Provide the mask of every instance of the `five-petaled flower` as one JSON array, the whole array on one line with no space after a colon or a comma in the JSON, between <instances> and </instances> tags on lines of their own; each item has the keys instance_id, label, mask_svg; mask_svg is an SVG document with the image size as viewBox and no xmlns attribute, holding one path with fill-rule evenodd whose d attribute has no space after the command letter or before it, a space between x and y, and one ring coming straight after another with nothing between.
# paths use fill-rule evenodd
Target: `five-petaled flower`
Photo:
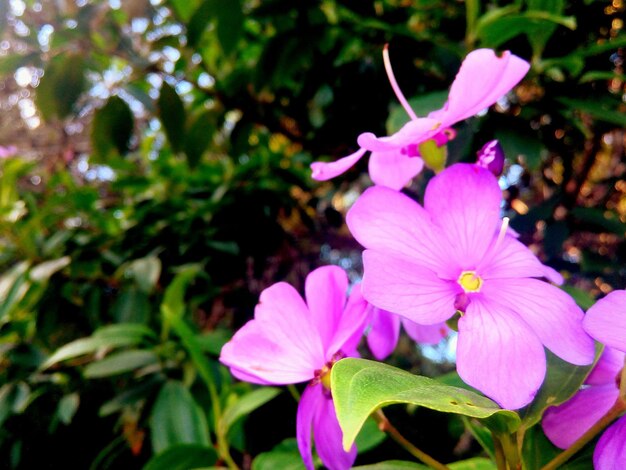
<instances>
[{"instance_id":1,"label":"five-petaled flower","mask_svg":"<svg viewBox=\"0 0 626 470\"><path fill-rule=\"evenodd\" d=\"M422 170L423 162L419 155L419 144L433 138L439 146L447 142L451 126L478 113L492 105L509 91L522 79L529 69L529 63L507 51L499 57L491 49L479 49L472 52L465 58L456 77L451 86L447 102L441 109L429 113L427 117L418 117L412 109L398 87L389 63L387 47L384 51L385 64L389 79L398 99L411 119L396 133L387 137L377 137L371 133L363 133L358 137L359 151L333 162L315 162L311 165L313 178L317 180L328 180L344 172L354 165L367 151L371 151L369 162L369 174L375 184L399 190Z\"/></svg>"},{"instance_id":2,"label":"five-petaled flower","mask_svg":"<svg viewBox=\"0 0 626 470\"><path fill-rule=\"evenodd\" d=\"M595 303L588 311L583 322L584 329L597 340L606 345L602 355L585 382L586 386L575 394L572 398L563 404L549 409L545 413L542 425L547 437L557 446L566 449L575 442L616 404L620 393L621 376L626 356L626 291L617 289ZM597 444L593 456L595 470L621 470L626 459L626 416L622 416L605 430Z\"/></svg>"},{"instance_id":3,"label":"five-petaled flower","mask_svg":"<svg viewBox=\"0 0 626 470\"><path fill-rule=\"evenodd\" d=\"M447 320L458 311L462 312L458 324L457 369L462 379L495 400L505 408L516 409L528 404L533 398L544 379L546 367L544 346L566 361L579 365L591 364L594 356L593 340L582 329L583 312L564 291L537 278L544 277L554 282L562 282L562 278L557 272L541 263L532 252L509 233L500 218L501 191L496 178L490 171L475 164L455 164L433 178L426 189L423 207L402 193L380 186L369 188L357 201L347 215L347 223L353 235L366 249L364 253L363 295L367 301L378 307L401 315L421 324L435 324Z\"/></svg>"},{"instance_id":4,"label":"five-petaled flower","mask_svg":"<svg viewBox=\"0 0 626 470\"><path fill-rule=\"evenodd\" d=\"M343 357L357 356L356 347L362 335L366 313L367 304L362 297L360 289L354 289L348 298L348 279L346 273L340 268L335 266L325 266L312 271L306 279L305 288L306 303L293 287L285 283L277 283L263 291L255 311L255 317L240 329L221 351L220 361L229 367L235 377L252 383L280 385L309 382L300 400L297 415L297 435L298 447L308 470L314 469L311 447L311 428L314 436L316 449L322 461L328 468L341 470L350 468L356 457L356 447L345 453L342 447L342 433L337 420L329 387L329 372L334 362Z\"/></svg>"}]
</instances>

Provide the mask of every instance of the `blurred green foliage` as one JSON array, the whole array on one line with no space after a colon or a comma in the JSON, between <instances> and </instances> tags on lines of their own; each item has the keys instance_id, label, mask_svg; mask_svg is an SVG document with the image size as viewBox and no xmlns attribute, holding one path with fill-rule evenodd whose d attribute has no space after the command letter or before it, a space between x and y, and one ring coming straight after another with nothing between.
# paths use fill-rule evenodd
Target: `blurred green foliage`
<instances>
[{"instance_id":1,"label":"blurred green foliage","mask_svg":"<svg viewBox=\"0 0 626 470\"><path fill-rule=\"evenodd\" d=\"M0 1L0 145L16 144L19 155L0 161L0 463L1 468L131 468L164 469L236 465L255 468L301 468L292 439L295 404L286 393L235 382L217 360L221 346L251 315L261 289L280 279L301 286L305 274L320 263L332 261L331 248L346 256L358 248L343 224L343 214L358 191L369 184L360 166L331 183L313 183L307 164L319 158L334 159L354 151L358 132L394 130L406 120L388 85L381 59L382 46L388 42L397 78L419 115L438 107L465 53L477 47L508 49L532 62L532 70L520 86L488 115L464 122L449 147L449 162L469 158L487 140L498 137L508 154L508 171L502 181L513 226L550 264L569 275L569 289L583 305L602 292L624 286L626 203L624 152L624 3L592 0L452 1L225 0L39 1ZM472 446L452 455L456 440L447 428L423 439L444 462L477 454ZM365 439L380 445L375 428L367 427ZM360 457L359 465L377 461L375 450ZM414 194L428 172L406 191ZM264 415L262 405L276 404ZM437 444L427 440L449 435Z\"/></svg>"}]
</instances>

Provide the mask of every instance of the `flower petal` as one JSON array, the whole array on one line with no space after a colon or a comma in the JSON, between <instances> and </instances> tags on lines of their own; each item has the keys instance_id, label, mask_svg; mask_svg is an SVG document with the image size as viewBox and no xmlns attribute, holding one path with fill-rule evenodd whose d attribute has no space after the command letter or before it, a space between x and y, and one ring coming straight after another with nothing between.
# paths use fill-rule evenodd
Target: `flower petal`
<instances>
[{"instance_id":1,"label":"flower petal","mask_svg":"<svg viewBox=\"0 0 626 470\"><path fill-rule=\"evenodd\" d=\"M456 280L458 270L447 257L449 249L445 244L445 239L432 224L430 216L419 204L403 194L388 188L378 186L370 188L363 193L349 211L346 217L347 224L352 234L364 247L410 259L430 269L443 277Z\"/></svg>"},{"instance_id":2,"label":"flower petal","mask_svg":"<svg viewBox=\"0 0 626 470\"><path fill-rule=\"evenodd\" d=\"M398 132L387 137L377 137L372 133L369 132L360 134L357 141L361 147L371 151L388 151L399 150L411 144L415 145L425 141L433 137L441 131L442 126L439 120L427 118L410 119Z\"/></svg>"},{"instance_id":3,"label":"flower petal","mask_svg":"<svg viewBox=\"0 0 626 470\"><path fill-rule=\"evenodd\" d=\"M295 289L287 283L277 283L263 291L255 311L255 318L242 327L222 349L220 357L221 362L232 369L235 375L256 383L267 384L287 384L296 383L312 379L316 370L322 367L325 361L324 353L317 329L311 322L309 312L304 302Z\"/></svg>"},{"instance_id":4,"label":"flower petal","mask_svg":"<svg viewBox=\"0 0 626 470\"><path fill-rule=\"evenodd\" d=\"M618 374L624 366L625 354L622 352L610 347L605 347L598 361L585 381L585 384L593 385L616 384L616 379Z\"/></svg>"},{"instance_id":5,"label":"flower petal","mask_svg":"<svg viewBox=\"0 0 626 470\"><path fill-rule=\"evenodd\" d=\"M427 186L424 199L424 207L434 222L441 230L449 242L451 254L463 270L474 270L495 238L501 222L499 216L502 194L496 178L490 171L473 164L454 164L434 177Z\"/></svg>"},{"instance_id":6,"label":"flower petal","mask_svg":"<svg viewBox=\"0 0 626 470\"><path fill-rule=\"evenodd\" d=\"M547 437L558 447L564 449L569 447L606 413L614 404L620 392L614 384L599 386L593 386L579 391L568 401L558 406L548 408L544 415L542 423L543 429Z\"/></svg>"},{"instance_id":7,"label":"flower petal","mask_svg":"<svg viewBox=\"0 0 626 470\"><path fill-rule=\"evenodd\" d=\"M323 397L323 387L319 384L315 385L309 385L305 388L298 405L296 420L296 437L299 450L305 466L307 470L314 470L315 467L313 461L311 441L311 436L314 419Z\"/></svg>"},{"instance_id":8,"label":"flower petal","mask_svg":"<svg viewBox=\"0 0 626 470\"><path fill-rule=\"evenodd\" d=\"M422 158L406 155L397 150L393 151L379 152L372 152L369 159L368 165L370 177L375 184L387 187L396 190L401 189L418 174L422 171L424 164Z\"/></svg>"},{"instance_id":9,"label":"flower petal","mask_svg":"<svg viewBox=\"0 0 626 470\"><path fill-rule=\"evenodd\" d=\"M546 370L546 361L543 347L537 337L515 313L489 301L480 294L474 294L465 313L458 322L459 329L457 351L457 371L463 380L500 404L503 408L514 409L521 408L532 401L544 378Z\"/></svg>"},{"instance_id":10,"label":"flower petal","mask_svg":"<svg viewBox=\"0 0 626 470\"><path fill-rule=\"evenodd\" d=\"M492 246L478 266L477 269L483 279L502 278L543 277L557 284L563 284L563 277L553 269L547 266L543 265L530 249L510 235L506 235L498 246Z\"/></svg>"},{"instance_id":11,"label":"flower petal","mask_svg":"<svg viewBox=\"0 0 626 470\"><path fill-rule=\"evenodd\" d=\"M593 459L595 470L623 470L626 459L626 416L622 416L604 432L597 444L595 449Z\"/></svg>"},{"instance_id":12,"label":"flower petal","mask_svg":"<svg viewBox=\"0 0 626 470\"><path fill-rule=\"evenodd\" d=\"M475 115L482 110L486 109L507 93L525 76L529 69L529 63L507 51L499 58L492 49L479 49L469 53L464 60L450 89L448 101L442 110L431 113L428 117L440 119L446 127Z\"/></svg>"},{"instance_id":13,"label":"flower petal","mask_svg":"<svg viewBox=\"0 0 626 470\"><path fill-rule=\"evenodd\" d=\"M339 425L336 415L333 402L329 395L322 394L322 398L318 400L316 412L313 424L313 431L316 450L324 465L328 468L334 470L347 470L351 468L356 458L357 450L355 445L352 446L349 452L345 452L342 445L342 431Z\"/></svg>"},{"instance_id":14,"label":"flower petal","mask_svg":"<svg viewBox=\"0 0 626 470\"><path fill-rule=\"evenodd\" d=\"M422 344L437 344L448 335L449 329L445 322L431 325L422 325L411 321L406 318L402 320L402 324L409 337L413 339L416 342Z\"/></svg>"},{"instance_id":15,"label":"flower petal","mask_svg":"<svg viewBox=\"0 0 626 470\"><path fill-rule=\"evenodd\" d=\"M314 162L311 164L312 178L318 181L325 181L333 178L343 173L353 166L362 158L366 151L365 149L361 148L359 150L347 156L333 162Z\"/></svg>"},{"instance_id":16,"label":"flower petal","mask_svg":"<svg viewBox=\"0 0 626 470\"><path fill-rule=\"evenodd\" d=\"M460 292L460 288L455 282L442 280L430 270L409 260L372 250L366 250L363 254L364 269L363 288L363 294L367 301L378 307L400 315L418 323L425 324L439 323L446 320L452 316L456 310L454 306L455 297Z\"/></svg>"},{"instance_id":17,"label":"flower petal","mask_svg":"<svg viewBox=\"0 0 626 470\"><path fill-rule=\"evenodd\" d=\"M626 290L616 290L599 300L590 308L585 316L583 323L585 329L592 337L608 346L612 347L626 353Z\"/></svg>"},{"instance_id":18,"label":"flower petal","mask_svg":"<svg viewBox=\"0 0 626 470\"><path fill-rule=\"evenodd\" d=\"M346 356L353 357L359 357L357 347L361 340L368 316L368 304L362 294L361 284L358 284L353 287L343 312L336 327L329 346L326 350L326 360L330 361L339 350Z\"/></svg>"},{"instance_id":19,"label":"flower petal","mask_svg":"<svg viewBox=\"0 0 626 470\"><path fill-rule=\"evenodd\" d=\"M348 278L346 272L338 266L323 266L312 271L307 277L305 283L305 297L311 317L311 321L316 327L325 352L329 347L340 320L346 303L348 288Z\"/></svg>"},{"instance_id":20,"label":"flower petal","mask_svg":"<svg viewBox=\"0 0 626 470\"><path fill-rule=\"evenodd\" d=\"M399 316L385 310L371 306L370 328L367 334L367 343L370 350L376 359L381 361L388 357L394 350L398 342L400 331L400 318Z\"/></svg>"},{"instance_id":21,"label":"flower petal","mask_svg":"<svg viewBox=\"0 0 626 470\"><path fill-rule=\"evenodd\" d=\"M595 353L593 339L587 335L582 326L583 312L568 294L556 287L546 282L530 278L490 279L485 281L481 292L494 304L498 304L515 312L533 331L544 345L560 358L577 365L586 365L593 362Z\"/></svg>"}]
</instances>

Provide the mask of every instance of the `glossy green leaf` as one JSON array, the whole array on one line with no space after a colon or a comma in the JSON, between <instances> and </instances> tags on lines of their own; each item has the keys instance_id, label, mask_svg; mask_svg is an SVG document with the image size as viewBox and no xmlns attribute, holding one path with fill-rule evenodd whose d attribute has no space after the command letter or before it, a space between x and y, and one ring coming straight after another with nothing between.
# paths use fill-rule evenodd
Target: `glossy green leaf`
<instances>
[{"instance_id":1,"label":"glossy green leaf","mask_svg":"<svg viewBox=\"0 0 626 470\"><path fill-rule=\"evenodd\" d=\"M113 96L108 99L106 104L95 112L91 132L91 140L94 156L105 161L109 156L116 155L124 155L129 149L129 143L133 132L134 124L134 119L131 111L126 102L117 96Z\"/></svg>"},{"instance_id":2,"label":"glossy green leaf","mask_svg":"<svg viewBox=\"0 0 626 470\"><path fill-rule=\"evenodd\" d=\"M37 106L46 120L57 118L62 119L69 115L73 110L75 103L86 88L85 71L85 62L81 54L67 53L54 57L46 67L44 74L37 89L36 100Z\"/></svg>"},{"instance_id":3,"label":"glossy green leaf","mask_svg":"<svg viewBox=\"0 0 626 470\"><path fill-rule=\"evenodd\" d=\"M585 379L593 367L593 364L586 366L577 366L564 361L549 351L547 351L547 370L546 377L542 385L534 399L529 406L519 411L522 421L520 433L533 426L540 421L543 414L548 407L557 405L563 403L579 390ZM596 361L601 352L601 346L596 347Z\"/></svg>"},{"instance_id":4,"label":"glossy green leaf","mask_svg":"<svg viewBox=\"0 0 626 470\"><path fill-rule=\"evenodd\" d=\"M157 363L159 359L154 352L145 350L129 350L112 354L101 360L91 363L85 368L84 372L85 378L101 378L133 371L141 367Z\"/></svg>"},{"instance_id":5,"label":"glossy green leaf","mask_svg":"<svg viewBox=\"0 0 626 470\"><path fill-rule=\"evenodd\" d=\"M182 102L175 89L166 82L163 83L158 101L158 114L168 140L174 152L182 151L185 138L185 131L186 113Z\"/></svg>"},{"instance_id":6,"label":"glossy green leaf","mask_svg":"<svg viewBox=\"0 0 626 470\"><path fill-rule=\"evenodd\" d=\"M459 461L448 464L448 467L452 470L496 470L496 466L494 462L489 459L478 457L474 458L468 459L467 460Z\"/></svg>"},{"instance_id":7,"label":"glossy green leaf","mask_svg":"<svg viewBox=\"0 0 626 470\"><path fill-rule=\"evenodd\" d=\"M215 464L217 460L217 455L214 449L206 446L191 444L176 444L151 458L142 470L187 470L211 466Z\"/></svg>"},{"instance_id":8,"label":"glossy green leaf","mask_svg":"<svg viewBox=\"0 0 626 470\"><path fill-rule=\"evenodd\" d=\"M149 422L150 426L152 447L155 453L159 453L176 444L197 444L203 446L209 446L208 425L204 414L187 388L181 383L177 381L169 381L163 385L153 406Z\"/></svg>"},{"instance_id":9,"label":"glossy green leaf","mask_svg":"<svg viewBox=\"0 0 626 470\"><path fill-rule=\"evenodd\" d=\"M371 413L382 407L399 403L416 405L443 412L460 414L477 418L487 418L499 414L511 432L519 426L519 417L515 412L501 409L496 403L489 399L464 389L443 385L435 380L413 374L382 363L362 359L346 358L333 365L331 376L333 396L339 422L343 431L343 448L350 448L364 422Z\"/></svg>"},{"instance_id":10,"label":"glossy green leaf","mask_svg":"<svg viewBox=\"0 0 626 470\"><path fill-rule=\"evenodd\" d=\"M360 431L355 440L356 445L359 453L363 453L375 448L387 438L387 434L381 430L377 422L370 416L364 423Z\"/></svg>"},{"instance_id":11,"label":"glossy green leaf","mask_svg":"<svg viewBox=\"0 0 626 470\"><path fill-rule=\"evenodd\" d=\"M548 439L540 426L535 426L526 433L523 441L522 458L525 470L539 470L559 454L562 450L553 445ZM595 445L595 441L587 445L573 457L564 464L558 467L561 470L587 470L593 468L592 458Z\"/></svg>"},{"instance_id":12,"label":"glossy green leaf","mask_svg":"<svg viewBox=\"0 0 626 470\"><path fill-rule=\"evenodd\" d=\"M282 391L274 387L264 387L252 391L240 397L226 408L223 413L220 424L225 435L234 423L276 397Z\"/></svg>"}]
</instances>

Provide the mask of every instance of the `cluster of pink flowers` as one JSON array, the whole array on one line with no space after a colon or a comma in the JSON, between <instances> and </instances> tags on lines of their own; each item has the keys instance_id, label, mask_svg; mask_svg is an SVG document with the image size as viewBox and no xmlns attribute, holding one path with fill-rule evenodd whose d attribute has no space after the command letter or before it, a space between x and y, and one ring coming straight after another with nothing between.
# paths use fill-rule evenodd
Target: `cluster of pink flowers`
<instances>
[{"instance_id":1,"label":"cluster of pink flowers","mask_svg":"<svg viewBox=\"0 0 626 470\"><path fill-rule=\"evenodd\" d=\"M545 348L574 365L589 365L594 361L594 337L609 346L584 389L568 403L548 413L544 425L547 435L560 447L568 446L616 401L615 373L623 367L626 346L626 314L617 325L604 311L625 306L624 292L608 297L586 316L570 296L553 284L562 284L561 274L541 263L508 226L508 218L501 219L502 194L496 176L502 172L504 156L496 140L485 144L476 163L457 163L440 172L428 183L422 205L398 191L423 169L419 146L431 138L441 147L452 134L451 126L489 107L514 87L528 71L529 63L507 52L500 56L485 48L469 53L452 85L446 105L424 117L417 117L396 85L385 48L385 65L393 88L411 120L396 133L384 138L365 132L358 137L359 151L332 163L315 162L312 166L314 179L323 180L340 175L370 151L369 172L375 186L366 190L347 213L347 226L363 248L364 279L350 290L345 272L337 267L323 267L311 272L306 281L304 301L293 287L280 282L263 291L254 316L224 347L220 359L238 379L260 384L285 384L308 382L297 411L297 442L307 469L314 469L311 447L311 429L320 459L330 469L347 469L353 464L357 450L343 451L328 378L334 362L346 356L358 357L357 346L365 331L372 354L381 361L395 349L401 327L417 342L436 343L449 333L446 322L458 314L457 371L463 380L507 409L518 409L532 402L546 375ZM597 468L613 468L602 461L626 461L626 418L622 418L601 438L596 457ZM584 413L590 402L598 404L593 413Z\"/></svg>"}]
</instances>

